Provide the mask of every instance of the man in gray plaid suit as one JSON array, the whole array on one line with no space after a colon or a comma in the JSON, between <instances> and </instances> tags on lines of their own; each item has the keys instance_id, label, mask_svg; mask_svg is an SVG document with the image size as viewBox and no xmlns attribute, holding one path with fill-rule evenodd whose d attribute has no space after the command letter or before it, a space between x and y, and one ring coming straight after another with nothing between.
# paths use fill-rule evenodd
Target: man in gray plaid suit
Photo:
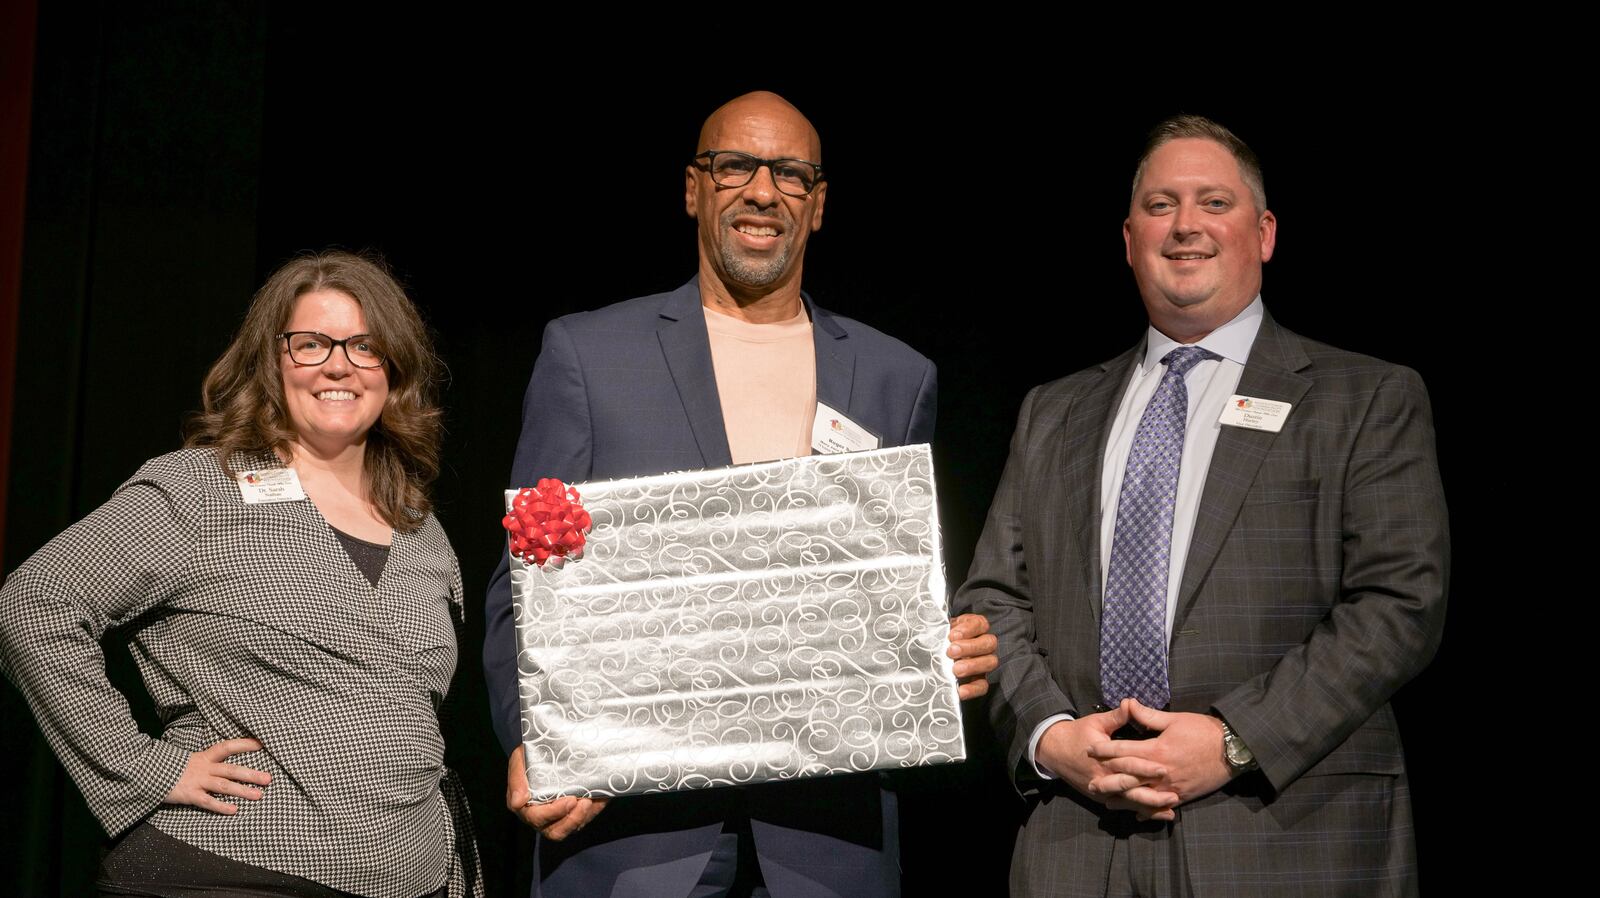
<instances>
[{"instance_id":1,"label":"man in gray plaid suit","mask_svg":"<svg viewBox=\"0 0 1600 898\"><path fill-rule=\"evenodd\" d=\"M1432 658L1443 626L1448 567L1448 532L1427 394L1415 371L1309 341L1277 325L1261 305L1261 272L1275 245L1276 228L1254 155L1235 135L1208 119L1185 115L1157 126L1140 161L1124 233L1128 257L1151 324L1139 346L1109 362L1032 390L1023 404L1007 464L957 608L986 614L1001 642L991 715L1029 813L1014 852L1010 886L1014 895L1399 895L1416 893L1416 864L1404 760L1389 697Z\"/></svg>"}]
</instances>

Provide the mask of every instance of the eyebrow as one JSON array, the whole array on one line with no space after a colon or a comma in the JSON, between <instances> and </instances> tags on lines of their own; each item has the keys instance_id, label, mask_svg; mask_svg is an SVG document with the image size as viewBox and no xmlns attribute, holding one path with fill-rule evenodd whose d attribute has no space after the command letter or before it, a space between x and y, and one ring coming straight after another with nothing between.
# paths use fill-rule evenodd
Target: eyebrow
<instances>
[{"instance_id":1,"label":"eyebrow","mask_svg":"<svg viewBox=\"0 0 1600 898\"><path fill-rule=\"evenodd\" d=\"M1234 198L1239 195L1233 188L1220 184L1204 184L1192 192L1199 194L1214 193L1224 193ZM1148 188L1142 187L1138 196L1143 197L1155 194L1177 195L1182 192L1174 189L1161 187L1154 187Z\"/></svg>"}]
</instances>

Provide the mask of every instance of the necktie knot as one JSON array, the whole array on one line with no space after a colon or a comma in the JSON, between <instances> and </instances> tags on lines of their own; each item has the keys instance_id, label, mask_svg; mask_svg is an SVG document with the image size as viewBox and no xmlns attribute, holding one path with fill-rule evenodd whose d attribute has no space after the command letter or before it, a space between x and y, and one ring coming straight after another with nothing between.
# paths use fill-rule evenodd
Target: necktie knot
<instances>
[{"instance_id":1,"label":"necktie knot","mask_svg":"<svg viewBox=\"0 0 1600 898\"><path fill-rule=\"evenodd\" d=\"M1186 375L1194 366L1207 359L1220 359L1218 355L1208 350L1198 346L1181 346L1172 350L1161 359L1162 363L1167 365L1169 370L1180 378Z\"/></svg>"}]
</instances>

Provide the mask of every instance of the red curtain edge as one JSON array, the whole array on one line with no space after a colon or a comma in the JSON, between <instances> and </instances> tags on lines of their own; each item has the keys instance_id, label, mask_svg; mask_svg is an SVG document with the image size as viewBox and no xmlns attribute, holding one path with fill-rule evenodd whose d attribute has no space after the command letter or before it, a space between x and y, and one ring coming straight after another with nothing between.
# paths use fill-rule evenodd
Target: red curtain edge
<instances>
[{"instance_id":1,"label":"red curtain edge","mask_svg":"<svg viewBox=\"0 0 1600 898\"><path fill-rule=\"evenodd\" d=\"M17 340L33 78L37 20L37 0L12 0L0 4L0 92L0 153L0 572L6 568L4 554L7 500L9 490Z\"/></svg>"}]
</instances>

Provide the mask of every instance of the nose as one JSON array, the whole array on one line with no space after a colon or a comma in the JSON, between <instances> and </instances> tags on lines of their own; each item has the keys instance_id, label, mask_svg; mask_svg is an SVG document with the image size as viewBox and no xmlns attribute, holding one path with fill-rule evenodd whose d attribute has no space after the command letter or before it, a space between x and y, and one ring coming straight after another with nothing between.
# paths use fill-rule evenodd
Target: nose
<instances>
[{"instance_id":1,"label":"nose","mask_svg":"<svg viewBox=\"0 0 1600 898\"><path fill-rule=\"evenodd\" d=\"M1172 228L1174 236L1181 238L1200 232L1201 223L1200 216L1203 214L1199 208L1191 203L1184 202L1178 204L1172 218Z\"/></svg>"},{"instance_id":2,"label":"nose","mask_svg":"<svg viewBox=\"0 0 1600 898\"><path fill-rule=\"evenodd\" d=\"M324 373L331 378L341 378L348 375L354 367L349 358L347 345L339 345L334 348L329 357L322 365Z\"/></svg>"},{"instance_id":3,"label":"nose","mask_svg":"<svg viewBox=\"0 0 1600 898\"><path fill-rule=\"evenodd\" d=\"M742 190L742 195L746 201L760 208L770 207L778 203L781 193L776 187L774 176L770 166L763 164L756 171Z\"/></svg>"}]
</instances>

